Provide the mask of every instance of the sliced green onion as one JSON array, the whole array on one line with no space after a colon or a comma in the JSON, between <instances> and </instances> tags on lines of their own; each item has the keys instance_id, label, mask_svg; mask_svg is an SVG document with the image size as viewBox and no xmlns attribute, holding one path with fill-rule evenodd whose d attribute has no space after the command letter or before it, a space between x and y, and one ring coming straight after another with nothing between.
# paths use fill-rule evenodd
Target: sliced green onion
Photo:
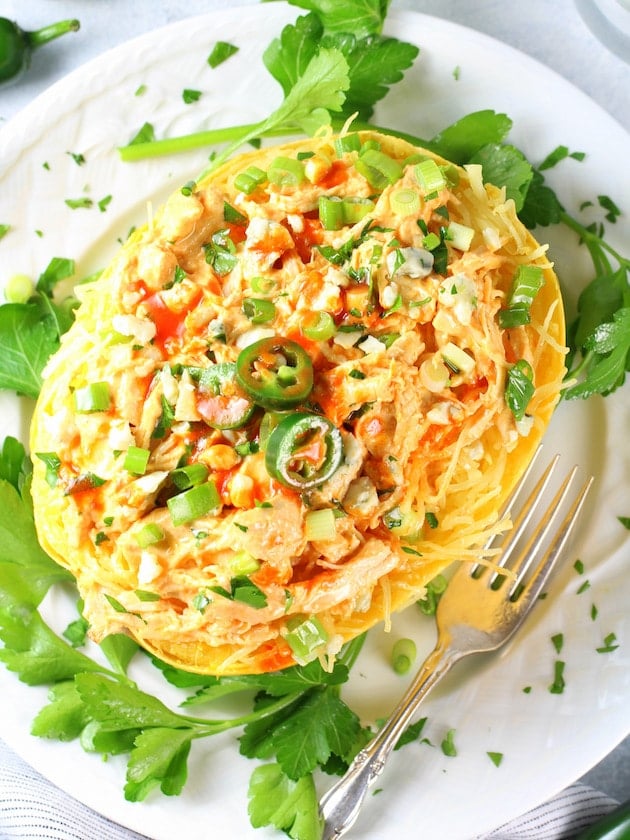
<instances>
[{"instance_id":1,"label":"sliced green onion","mask_svg":"<svg viewBox=\"0 0 630 840\"><path fill-rule=\"evenodd\" d=\"M411 639L407 638L397 639L393 646L391 654L391 661L394 671L398 674L403 675L409 671L417 655L417 648L415 642Z\"/></svg>"},{"instance_id":2,"label":"sliced green onion","mask_svg":"<svg viewBox=\"0 0 630 840\"><path fill-rule=\"evenodd\" d=\"M335 335L336 329L335 322L332 315L324 310L317 312L312 312L307 314L300 327L301 331L305 337L315 341L326 341Z\"/></svg>"},{"instance_id":3,"label":"sliced green onion","mask_svg":"<svg viewBox=\"0 0 630 840\"><path fill-rule=\"evenodd\" d=\"M268 323L274 319L276 314L276 308L273 302L267 299L255 298L244 298L242 305L243 312L250 321L254 324L261 324Z\"/></svg>"},{"instance_id":4,"label":"sliced green onion","mask_svg":"<svg viewBox=\"0 0 630 840\"><path fill-rule=\"evenodd\" d=\"M447 366L455 373L469 373L475 368L475 359L459 347L452 342L449 342L440 350L442 358Z\"/></svg>"},{"instance_id":5,"label":"sliced green onion","mask_svg":"<svg viewBox=\"0 0 630 840\"><path fill-rule=\"evenodd\" d=\"M34 284L32 279L26 274L17 273L11 276L6 283L4 290L4 297L8 303L26 303L32 295L34 291Z\"/></svg>"},{"instance_id":6,"label":"sliced green onion","mask_svg":"<svg viewBox=\"0 0 630 840\"><path fill-rule=\"evenodd\" d=\"M338 230L347 225L353 225L360 221L375 208L374 202L370 199L362 197L344 197L321 195L318 203L320 221L325 230Z\"/></svg>"},{"instance_id":7,"label":"sliced green onion","mask_svg":"<svg viewBox=\"0 0 630 840\"><path fill-rule=\"evenodd\" d=\"M377 140L373 139L368 139L361 144L360 151L361 156L366 152L372 150L380 151L381 145Z\"/></svg>"},{"instance_id":8,"label":"sliced green onion","mask_svg":"<svg viewBox=\"0 0 630 840\"><path fill-rule=\"evenodd\" d=\"M138 475L144 475L146 471L150 455L150 450L141 447L131 446L127 450L123 464L123 468L129 472Z\"/></svg>"},{"instance_id":9,"label":"sliced green onion","mask_svg":"<svg viewBox=\"0 0 630 840\"><path fill-rule=\"evenodd\" d=\"M446 185L446 181L443 173L436 162L432 159L427 159L415 165L414 173L417 181L426 193L432 193L443 189Z\"/></svg>"},{"instance_id":10,"label":"sliced green onion","mask_svg":"<svg viewBox=\"0 0 630 840\"><path fill-rule=\"evenodd\" d=\"M186 490L201 484L206 481L209 473L208 468L200 462L196 462L176 469L171 472L170 476L177 489Z\"/></svg>"},{"instance_id":11,"label":"sliced green onion","mask_svg":"<svg viewBox=\"0 0 630 840\"><path fill-rule=\"evenodd\" d=\"M363 220L368 213L372 212L375 206L375 202L368 198L348 196L343 199L343 213L345 224L349 225L353 225Z\"/></svg>"},{"instance_id":12,"label":"sliced green onion","mask_svg":"<svg viewBox=\"0 0 630 840\"><path fill-rule=\"evenodd\" d=\"M420 208L420 199L417 192L409 188L401 188L392 192L390 196L390 207L393 213L399 216L406 216L416 214Z\"/></svg>"},{"instance_id":13,"label":"sliced green onion","mask_svg":"<svg viewBox=\"0 0 630 840\"><path fill-rule=\"evenodd\" d=\"M309 541L328 541L334 539L336 535L335 518L334 511L330 508L327 509L313 510L307 512L305 516L305 538Z\"/></svg>"},{"instance_id":14,"label":"sliced green onion","mask_svg":"<svg viewBox=\"0 0 630 840\"><path fill-rule=\"evenodd\" d=\"M137 543L142 548L146 548L161 541L165 538L165 534L162 528L156 523L151 522L146 524L134 535Z\"/></svg>"},{"instance_id":15,"label":"sliced green onion","mask_svg":"<svg viewBox=\"0 0 630 840\"><path fill-rule=\"evenodd\" d=\"M361 149L361 143L360 136L355 132L345 135L336 137L334 141L334 147L338 157L342 157L344 153L356 151L359 152Z\"/></svg>"},{"instance_id":16,"label":"sliced green onion","mask_svg":"<svg viewBox=\"0 0 630 840\"><path fill-rule=\"evenodd\" d=\"M327 643L329 636L317 616L311 616L307 618L295 617L287 622L288 633L284 637L298 662L305 662L313 658L316 653Z\"/></svg>"},{"instance_id":17,"label":"sliced green onion","mask_svg":"<svg viewBox=\"0 0 630 840\"><path fill-rule=\"evenodd\" d=\"M258 276L251 279L250 283L253 292L260 294L269 294L276 286L276 280L271 277Z\"/></svg>"},{"instance_id":18,"label":"sliced green onion","mask_svg":"<svg viewBox=\"0 0 630 840\"><path fill-rule=\"evenodd\" d=\"M75 390L73 394L75 410L79 413L87 413L105 411L109 409L110 405L110 391L108 382L95 382Z\"/></svg>"},{"instance_id":19,"label":"sliced green onion","mask_svg":"<svg viewBox=\"0 0 630 840\"><path fill-rule=\"evenodd\" d=\"M322 225L325 230L340 230L344 225L344 220L343 199L337 196L320 195L318 204L319 216Z\"/></svg>"},{"instance_id":20,"label":"sliced green onion","mask_svg":"<svg viewBox=\"0 0 630 840\"><path fill-rule=\"evenodd\" d=\"M469 250L474 236L474 229L456 222L451 222L448 227L448 241L456 248L464 252Z\"/></svg>"},{"instance_id":21,"label":"sliced green onion","mask_svg":"<svg viewBox=\"0 0 630 840\"><path fill-rule=\"evenodd\" d=\"M382 190L386 187L395 183L402 177L403 169L399 163L381 151L370 148L362 152L360 156L355 163L355 167L360 174L364 176L371 186L378 190Z\"/></svg>"},{"instance_id":22,"label":"sliced green onion","mask_svg":"<svg viewBox=\"0 0 630 840\"><path fill-rule=\"evenodd\" d=\"M279 156L272 161L267 174L268 180L277 186L297 186L305 179L304 165L299 161L295 159L283 156Z\"/></svg>"},{"instance_id":23,"label":"sliced green onion","mask_svg":"<svg viewBox=\"0 0 630 840\"><path fill-rule=\"evenodd\" d=\"M535 391L535 387L533 381L533 371L531 365L524 359L520 359L507 371L507 381L505 391L505 397L506 403L512 412L516 420L519 421L523 419L525 415L527 407Z\"/></svg>"},{"instance_id":24,"label":"sliced green onion","mask_svg":"<svg viewBox=\"0 0 630 840\"><path fill-rule=\"evenodd\" d=\"M262 170L255 166L251 166L237 175L234 179L234 185L236 189L248 195L253 192L267 180L267 174Z\"/></svg>"},{"instance_id":25,"label":"sliced green onion","mask_svg":"<svg viewBox=\"0 0 630 840\"><path fill-rule=\"evenodd\" d=\"M219 508L220 504L220 497L214 482L208 482L193 487L167 500L167 504L173 525L178 526L199 518Z\"/></svg>"},{"instance_id":26,"label":"sliced green onion","mask_svg":"<svg viewBox=\"0 0 630 840\"><path fill-rule=\"evenodd\" d=\"M257 571L260 567L260 563L258 559L244 549L235 553L233 557L229 559L229 567L233 576L244 576L249 575Z\"/></svg>"},{"instance_id":27,"label":"sliced green onion","mask_svg":"<svg viewBox=\"0 0 630 840\"><path fill-rule=\"evenodd\" d=\"M531 317L531 306L538 292L544 283L543 272L541 266L529 265L520 265L513 278L511 289L507 302L507 308L499 311L499 323L502 328L506 329L529 324Z\"/></svg>"}]
</instances>

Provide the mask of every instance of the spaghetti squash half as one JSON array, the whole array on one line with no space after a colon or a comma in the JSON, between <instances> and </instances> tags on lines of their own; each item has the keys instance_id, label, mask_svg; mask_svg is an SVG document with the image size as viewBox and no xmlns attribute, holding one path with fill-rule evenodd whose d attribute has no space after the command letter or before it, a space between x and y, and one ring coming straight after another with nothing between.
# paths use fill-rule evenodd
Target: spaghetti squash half
<instances>
[{"instance_id":1,"label":"spaghetti squash half","mask_svg":"<svg viewBox=\"0 0 630 840\"><path fill-rule=\"evenodd\" d=\"M37 530L45 551L75 575L93 638L124 631L165 661L197 673L226 674L267 671L337 653L343 643L424 595L426 583L454 561L477 556L489 533L503 527L497 512L540 441L557 401L564 372L564 319L559 287L545 250L521 224L503 191L483 183L480 166L458 167L421 148L371 131L304 140L239 156L195 184L177 191L148 225L133 234L98 281L82 289L76 321L49 363L32 424L33 492Z\"/></svg>"}]
</instances>

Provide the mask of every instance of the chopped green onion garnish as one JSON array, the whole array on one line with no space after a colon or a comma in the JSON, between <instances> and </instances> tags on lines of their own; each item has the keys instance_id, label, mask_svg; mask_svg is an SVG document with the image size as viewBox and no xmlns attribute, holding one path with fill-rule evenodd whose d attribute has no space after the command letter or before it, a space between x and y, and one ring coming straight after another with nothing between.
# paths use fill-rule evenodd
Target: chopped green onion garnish
<instances>
[{"instance_id":1,"label":"chopped green onion garnish","mask_svg":"<svg viewBox=\"0 0 630 840\"><path fill-rule=\"evenodd\" d=\"M307 512L305 516L305 538L309 541L325 541L334 539L336 535L335 518L334 511L330 508L327 509L313 510Z\"/></svg>"},{"instance_id":2,"label":"chopped green onion garnish","mask_svg":"<svg viewBox=\"0 0 630 840\"><path fill-rule=\"evenodd\" d=\"M411 639L407 638L403 638L397 640L393 646L391 654L391 663L394 670L397 674L403 675L409 671L417 655L417 650L415 642Z\"/></svg>"},{"instance_id":3,"label":"chopped green onion garnish","mask_svg":"<svg viewBox=\"0 0 630 840\"><path fill-rule=\"evenodd\" d=\"M206 481L209 473L208 468L200 462L196 462L176 469L171 472L170 477L177 488L181 490L185 490L201 484Z\"/></svg>"},{"instance_id":4,"label":"chopped green onion garnish","mask_svg":"<svg viewBox=\"0 0 630 840\"><path fill-rule=\"evenodd\" d=\"M110 391L108 382L95 382L75 390L73 394L75 410L80 413L86 413L104 411L108 410L110 406Z\"/></svg>"},{"instance_id":5,"label":"chopped green onion garnish","mask_svg":"<svg viewBox=\"0 0 630 840\"><path fill-rule=\"evenodd\" d=\"M297 186L305 179L304 166L299 160L283 156L279 156L273 160L267 173L268 180L272 183L278 186Z\"/></svg>"},{"instance_id":6,"label":"chopped green onion garnish","mask_svg":"<svg viewBox=\"0 0 630 840\"><path fill-rule=\"evenodd\" d=\"M313 658L317 651L327 643L329 636L316 615L305 618L296 616L287 622L288 633L284 637L298 662L305 662Z\"/></svg>"},{"instance_id":7,"label":"chopped green onion garnish","mask_svg":"<svg viewBox=\"0 0 630 840\"><path fill-rule=\"evenodd\" d=\"M465 252L469 250L474 236L474 229L465 225L455 222L451 222L448 227L447 232L448 241L457 249Z\"/></svg>"},{"instance_id":8,"label":"chopped green onion garnish","mask_svg":"<svg viewBox=\"0 0 630 840\"><path fill-rule=\"evenodd\" d=\"M452 342L448 342L440 351L444 363L455 373L469 373L475 368L475 359L459 347Z\"/></svg>"},{"instance_id":9,"label":"chopped green onion garnish","mask_svg":"<svg viewBox=\"0 0 630 840\"><path fill-rule=\"evenodd\" d=\"M234 185L236 189L248 195L255 191L257 187L261 186L267 179L267 174L259 168L254 166L250 166L245 170L237 175L234 179Z\"/></svg>"},{"instance_id":10,"label":"chopped green onion garnish","mask_svg":"<svg viewBox=\"0 0 630 840\"><path fill-rule=\"evenodd\" d=\"M536 295L544 283L542 267L532 265L520 265L513 278L511 290L507 302L507 308L499 311L499 325L505 329L530 324L530 314L531 306Z\"/></svg>"},{"instance_id":11,"label":"chopped green onion garnish","mask_svg":"<svg viewBox=\"0 0 630 840\"><path fill-rule=\"evenodd\" d=\"M28 275L19 273L11 276L8 280L4 288L4 296L7 302L16 304L26 303L34 291L34 285L33 281Z\"/></svg>"},{"instance_id":12,"label":"chopped green onion garnish","mask_svg":"<svg viewBox=\"0 0 630 840\"><path fill-rule=\"evenodd\" d=\"M455 729L450 729L441 743L441 748L444 755L450 757L454 757L457 755L457 751L454 742Z\"/></svg>"},{"instance_id":13,"label":"chopped green onion garnish","mask_svg":"<svg viewBox=\"0 0 630 840\"><path fill-rule=\"evenodd\" d=\"M402 217L417 214L420 208L420 199L417 192L409 188L401 188L392 192L390 196L390 207L393 213Z\"/></svg>"},{"instance_id":14,"label":"chopped green onion garnish","mask_svg":"<svg viewBox=\"0 0 630 840\"><path fill-rule=\"evenodd\" d=\"M338 157L342 157L344 153L355 151L359 152L361 149L361 141L359 135L356 133L351 133L346 135L336 137L334 141L334 146Z\"/></svg>"},{"instance_id":15,"label":"chopped green onion garnish","mask_svg":"<svg viewBox=\"0 0 630 840\"><path fill-rule=\"evenodd\" d=\"M165 534L162 528L156 523L151 522L146 524L134 535L137 543L142 548L146 548L161 541L165 538Z\"/></svg>"},{"instance_id":16,"label":"chopped green onion garnish","mask_svg":"<svg viewBox=\"0 0 630 840\"><path fill-rule=\"evenodd\" d=\"M366 215L374 209L375 204L370 198L348 196L343 199L343 211L344 221L346 225L353 225L364 219Z\"/></svg>"},{"instance_id":17,"label":"chopped green onion garnish","mask_svg":"<svg viewBox=\"0 0 630 840\"><path fill-rule=\"evenodd\" d=\"M414 173L417 181L426 193L432 193L443 189L446 185L446 181L443 173L435 161L429 158L415 165Z\"/></svg>"},{"instance_id":18,"label":"chopped green onion garnish","mask_svg":"<svg viewBox=\"0 0 630 840\"><path fill-rule=\"evenodd\" d=\"M256 276L250 280L252 290L256 293L261 294L267 294L273 291L276 286L276 280L270 277Z\"/></svg>"},{"instance_id":19,"label":"chopped green onion garnish","mask_svg":"<svg viewBox=\"0 0 630 840\"><path fill-rule=\"evenodd\" d=\"M253 555L246 551L242 550L237 552L229 561L229 566L230 570L234 576L239 576L252 574L260 568L260 562Z\"/></svg>"},{"instance_id":20,"label":"chopped green onion garnish","mask_svg":"<svg viewBox=\"0 0 630 840\"><path fill-rule=\"evenodd\" d=\"M167 504L173 524L177 526L201 517L218 509L220 505L220 497L214 482L208 482L193 487L167 500Z\"/></svg>"},{"instance_id":21,"label":"chopped green onion garnish","mask_svg":"<svg viewBox=\"0 0 630 840\"><path fill-rule=\"evenodd\" d=\"M150 455L150 450L140 447L130 446L126 453L123 468L129 472L138 475L144 475L146 471Z\"/></svg>"},{"instance_id":22,"label":"chopped green onion garnish","mask_svg":"<svg viewBox=\"0 0 630 840\"><path fill-rule=\"evenodd\" d=\"M343 199L337 196L320 195L318 204L319 216L322 226L326 230L340 230L344 225Z\"/></svg>"},{"instance_id":23,"label":"chopped green onion garnish","mask_svg":"<svg viewBox=\"0 0 630 840\"><path fill-rule=\"evenodd\" d=\"M247 318L254 324L262 324L270 322L275 318L276 312L276 308L273 302L267 299L255 298L244 298L242 304L242 309Z\"/></svg>"},{"instance_id":24,"label":"chopped green onion garnish","mask_svg":"<svg viewBox=\"0 0 630 840\"><path fill-rule=\"evenodd\" d=\"M360 174L364 176L371 186L378 190L382 190L386 187L395 183L402 177L403 169L399 163L384 153L379 150L369 148L362 152L360 156L355 163L355 167Z\"/></svg>"},{"instance_id":25,"label":"chopped green onion garnish","mask_svg":"<svg viewBox=\"0 0 630 840\"><path fill-rule=\"evenodd\" d=\"M308 338L315 341L326 341L336 334L336 326L333 317L326 311L308 313L301 325L301 332Z\"/></svg>"}]
</instances>

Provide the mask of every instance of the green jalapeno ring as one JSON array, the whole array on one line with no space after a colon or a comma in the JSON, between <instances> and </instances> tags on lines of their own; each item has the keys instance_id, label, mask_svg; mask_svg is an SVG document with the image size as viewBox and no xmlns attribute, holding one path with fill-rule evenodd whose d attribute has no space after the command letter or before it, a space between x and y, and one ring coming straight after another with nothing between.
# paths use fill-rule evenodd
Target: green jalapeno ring
<instances>
[{"instance_id":1,"label":"green jalapeno ring","mask_svg":"<svg viewBox=\"0 0 630 840\"><path fill-rule=\"evenodd\" d=\"M219 363L206 368L188 368L190 375L198 383L197 400L197 408L203 420L212 428L222 430L243 428L250 419L255 409L255 404L242 389L236 380L236 365L232 363Z\"/></svg>"},{"instance_id":2,"label":"green jalapeno ring","mask_svg":"<svg viewBox=\"0 0 630 840\"><path fill-rule=\"evenodd\" d=\"M304 349L297 342L277 337L272 337L259 340L244 348L239 354L236 364L236 381L253 401L264 408L271 410L283 410L292 408L304 402L308 397L313 387L314 377L312 361Z\"/></svg>"},{"instance_id":3,"label":"green jalapeno ring","mask_svg":"<svg viewBox=\"0 0 630 840\"><path fill-rule=\"evenodd\" d=\"M343 441L340 430L324 416L302 412L295 412L282 419L269 435L265 455L265 465L270 476L286 486L299 491L311 489L320 485L330 478L342 463L344 454ZM321 436L325 451L320 464L308 464L309 458L300 458L300 450L305 450L317 436Z\"/></svg>"}]
</instances>

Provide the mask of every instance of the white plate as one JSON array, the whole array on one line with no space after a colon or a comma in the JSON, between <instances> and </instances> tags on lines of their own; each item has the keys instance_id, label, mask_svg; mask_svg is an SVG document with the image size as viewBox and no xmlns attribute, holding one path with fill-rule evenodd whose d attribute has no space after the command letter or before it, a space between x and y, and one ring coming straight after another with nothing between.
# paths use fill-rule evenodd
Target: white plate
<instances>
[{"instance_id":1,"label":"white plate","mask_svg":"<svg viewBox=\"0 0 630 840\"><path fill-rule=\"evenodd\" d=\"M418 835L468 840L535 806L588 770L630 731L630 577L626 570L627 533L615 517L630 514L630 450L622 430L630 429L630 403L627 390L607 399L560 406L550 430L547 451L560 451L566 464L576 461L598 478L571 556L518 638L500 653L461 665L425 703L426 733L435 747L415 743L395 755L382 778L383 793L368 800L353 836L376 840ZM102 266L132 225L144 220L148 200L156 203L205 166L200 152L130 165L121 163L114 148L128 140L146 119L154 124L158 136L261 119L280 99L279 88L262 68L261 50L297 12L278 3L185 20L121 46L86 65L49 90L0 131L0 221L13 226L0 245L0 281L19 270L37 277L53 255L76 258L79 278ZM405 81L379 109L377 121L429 137L456 118L481 107L507 112L516 122L511 138L536 162L560 143L589 154L585 162L566 161L550 175L570 212L595 195L630 196L630 170L626 165L629 137L604 111L558 76L531 59L474 31L414 13L391 14L387 31L422 46L421 57ZM45 689L27 688L2 668L0 682L3 698L0 735L48 778L96 811L157 840L206 838L209 826L217 837L276 837L276 833L252 830L246 812L247 780L255 764L239 756L233 735L195 745L190 760L189 781L181 798L155 796L139 805L123 799L124 761L85 755L77 745L42 741L29 735L30 720L45 701ZM393 637L374 630L345 696L367 721L385 715L405 686L386 663ZM586 261L573 238L554 233L553 251L562 280L574 290L586 279ZM411 610L397 620L394 634L416 635L421 656L433 646L432 622ZM0 433L25 433L29 407L5 396L0 404ZM566 688L561 696L549 693L555 655L550 636L563 632ZM241 52L212 72L205 62L218 38L238 43ZM164 691L160 677L147 665L137 675L146 689ZM458 757L446 758L438 746L448 729L454 729ZM69 210L63 199L89 195L95 202L93 209ZM610 631L616 634L620 649L605 655L594 651ZM204 90L198 104L184 105L180 95L185 86ZM48 603L48 615L55 618L64 608L59 597ZM113 199L104 213L95 203L109 194ZM581 578L572 567L577 556L587 569ZM82 153L87 161L80 167L67 152ZM497 769L487 751L505 754ZM586 578L591 588L579 595L575 592ZM591 604L598 606L598 618L591 619Z\"/></svg>"}]
</instances>

